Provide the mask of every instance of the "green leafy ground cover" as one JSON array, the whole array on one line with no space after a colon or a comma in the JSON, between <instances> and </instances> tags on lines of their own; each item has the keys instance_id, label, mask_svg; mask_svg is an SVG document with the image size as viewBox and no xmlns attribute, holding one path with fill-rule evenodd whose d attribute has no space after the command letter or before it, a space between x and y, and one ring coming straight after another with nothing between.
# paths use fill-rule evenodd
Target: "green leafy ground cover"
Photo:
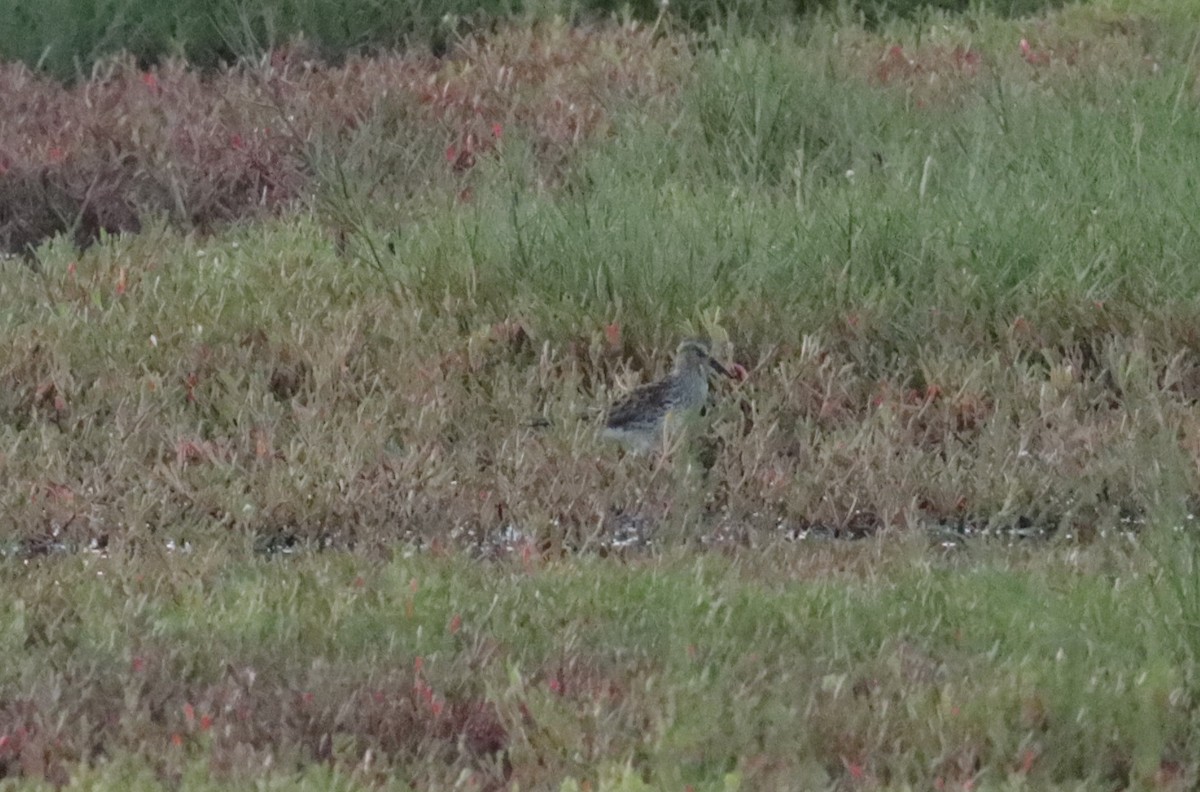
<instances>
[{"instance_id":1,"label":"green leafy ground cover","mask_svg":"<svg viewBox=\"0 0 1200 792\"><path fill-rule=\"evenodd\" d=\"M536 24L462 38L442 61L416 52L330 65L298 44L251 65L201 77L180 62L146 70L120 60L86 83L64 86L12 65L2 75L12 111L0 119L0 228L15 257L0 262L0 460L6 664L0 672L0 771L14 783L116 788L237 784L421 788L1188 788L1195 784L1195 554L1189 527L1200 487L1197 176L1200 60L1186 6L1095 4L1014 22L979 13L864 28L851 19L818 18L768 37L645 26ZM680 336L705 332L751 376L722 386L696 434L665 458L628 458L596 438L597 412L613 395L664 370Z\"/></svg>"},{"instance_id":2,"label":"green leafy ground cover","mask_svg":"<svg viewBox=\"0 0 1200 792\"><path fill-rule=\"evenodd\" d=\"M923 541L871 540L856 544L810 543L723 555L679 550L623 563L591 557L465 563L459 555L371 560L339 553L260 561L226 549L77 557L4 573L23 592L5 600L6 668L4 765L8 773L122 789L135 776L143 786L270 782L353 788L547 788L571 779L595 789L907 788L982 789L1186 788L1195 782L1195 627L1197 607L1194 548L1165 537L1149 550L1134 545L1011 549L983 545L938 554Z\"/></svg>"}]
</instances>

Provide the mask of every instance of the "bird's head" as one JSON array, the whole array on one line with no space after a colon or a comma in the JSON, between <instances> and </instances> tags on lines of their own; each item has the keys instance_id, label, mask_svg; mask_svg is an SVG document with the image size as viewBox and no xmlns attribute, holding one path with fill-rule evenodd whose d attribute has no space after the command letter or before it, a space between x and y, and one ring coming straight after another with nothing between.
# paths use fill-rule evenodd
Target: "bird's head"
<instances>
[{"instance_id":1,"label":"bird's head","mask_svg":"<svg viewBox=\"0 0 1200 792\"><path fill-rule=\"evenodd\" d=\"M674 366L676 372L681 373L689 371L704 371L708 367L728 377L734 376L712 356L709 341L702 339L687 339L680 344L676 352Z\"/></svg>"}]
</instances>

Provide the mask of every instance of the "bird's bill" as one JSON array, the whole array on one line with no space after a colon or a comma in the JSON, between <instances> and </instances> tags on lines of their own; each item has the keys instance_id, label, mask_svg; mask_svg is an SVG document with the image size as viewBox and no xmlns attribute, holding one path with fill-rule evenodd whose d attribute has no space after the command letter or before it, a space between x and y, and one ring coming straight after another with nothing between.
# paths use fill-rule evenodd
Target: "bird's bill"
<instances>
[{"instance_id":1,"label":"bird's bill","mask_svg":"<svg viewBox=\"0 0 1200 792\"><path fill-rule=\"evenodd\" d=\"M728 378L735 378L735 375L732 373L714 358L710 356L708 359L709 364L712 369Z\"/></svg>"}]
</instances>

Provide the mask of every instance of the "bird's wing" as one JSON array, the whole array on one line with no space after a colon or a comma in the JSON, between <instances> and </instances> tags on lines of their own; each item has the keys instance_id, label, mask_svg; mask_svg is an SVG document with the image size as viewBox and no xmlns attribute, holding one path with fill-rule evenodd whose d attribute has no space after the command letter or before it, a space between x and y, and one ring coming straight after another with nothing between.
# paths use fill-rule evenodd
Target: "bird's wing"
<instances>
[{"instance_id":1,"label":"bird's wing","mask_svg":"<svg viewBox=\"0 0 1200 792\"><path fill-rule=\"evenodd\" d=\"M606 426L610 428L617 428L639 420L652 420L670 409L669 401L670 381L663 380L638 387L611 407L608 414Z\"/></svg>"}]
</instances>

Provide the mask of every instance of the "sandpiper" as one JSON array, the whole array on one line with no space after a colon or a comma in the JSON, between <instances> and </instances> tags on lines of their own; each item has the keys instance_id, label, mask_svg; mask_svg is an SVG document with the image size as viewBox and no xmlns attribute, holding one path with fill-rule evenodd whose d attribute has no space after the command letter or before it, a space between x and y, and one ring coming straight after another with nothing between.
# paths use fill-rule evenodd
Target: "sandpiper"
<instances>
[{"instance_id":1,"label":"sandpiper","mask_svg":"<svg viewBox=\"0 0 1200 792\"><path fill-rule=\"evenodd\" d=\"M666 426L685 414L697 411L707 401L709 372L713 370L731 378L736 376L712 357L709 344L704 340L690 339L682 342L677 349L672 372L663 379L639 387L614 405L609 411L603 436L618 441L631 450L639 452L649 451L662 436Z\"/></svg>"}]
</instances>

